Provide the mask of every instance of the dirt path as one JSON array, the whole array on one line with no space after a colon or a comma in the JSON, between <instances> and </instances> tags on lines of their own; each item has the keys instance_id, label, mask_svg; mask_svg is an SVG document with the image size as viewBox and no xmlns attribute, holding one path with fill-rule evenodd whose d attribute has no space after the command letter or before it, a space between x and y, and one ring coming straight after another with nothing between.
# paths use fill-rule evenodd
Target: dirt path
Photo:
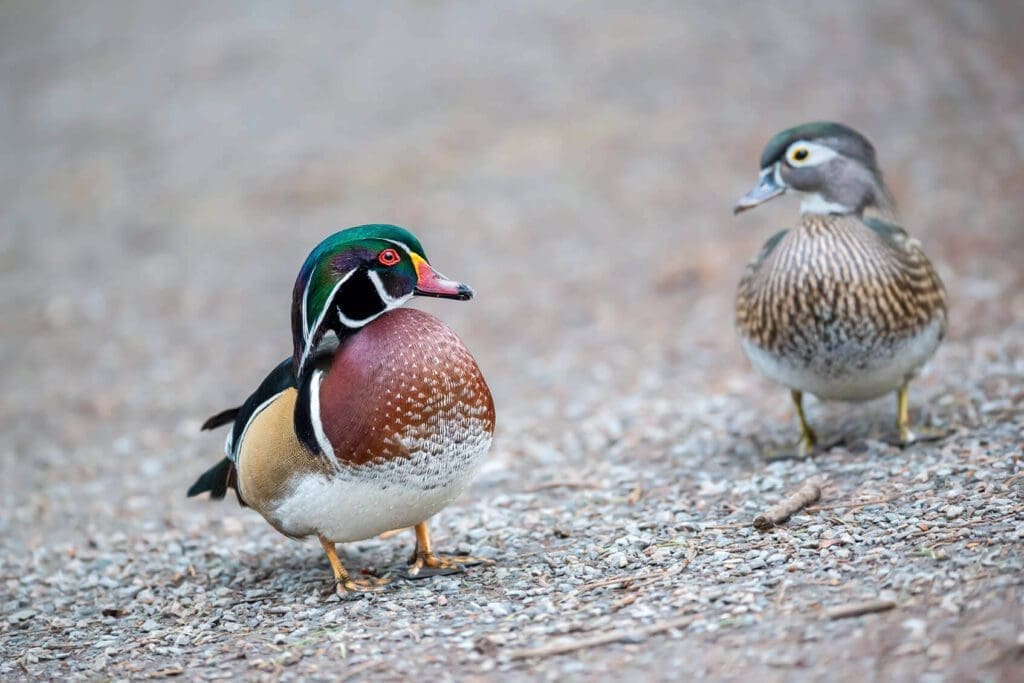
<instances>
[{"instance_id":1,"label":"dirt path","mask_svg":"<svg viewBox=\"0 0 1024 683\"><path fill-rule=\"evenodd\" d=\"M434 3L300 12L261 2L234 13L225 5L6 4L0 11L0 330L0 677L263 676L267 678L588 679L639 674L672 681L705 676L738 680L1020 680L1024 669L1024 131L1024 11L1009 4L921 2L899 4L750 3L721 14L700 5L589 3ZM492 556L498 564L343 603L320 596L330 572L318 548L281 539L252 512L183 497L188 484L219 455L221 438L197 432L204 416L239 400L289 348L288 307L293 274L312 245L337 228L374 220L412 227L441 271L474 285L477 300L422 304L459 331L480 362L496 397L499 427L493 453L475 486L434 522L438 546ZM845 119L873 138L907 226L933 257L952 296L951 336L912 390L918 418L952 430L946 441L901 450L888 445L891 400L855 406L810 403L810 418L842 443L811 461L764 463L761 448L792 433L785 392L755 377L734 340L730 302L742 266L769 234L795 216L796 201L784 200L734 220L729 207L754 180L760 146L779 128L816 117ZM819 505L764 535L750 528L751 517L814 475L828 481ZM401 566L413 542L407 535L347 546L347 562L380 570ZM830 621L827 610L864 599L889 601L888 611Z\"/></svg>"}]
</instances>

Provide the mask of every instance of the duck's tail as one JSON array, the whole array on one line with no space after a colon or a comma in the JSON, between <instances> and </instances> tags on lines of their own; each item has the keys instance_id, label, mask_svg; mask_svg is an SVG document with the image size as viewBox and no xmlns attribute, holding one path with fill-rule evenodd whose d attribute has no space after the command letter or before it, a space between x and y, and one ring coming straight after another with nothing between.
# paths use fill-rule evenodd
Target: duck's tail
<instances>
[{"instance_id":1,"label":"duck's tail","mask_svg":"<svg viewBox=\"0 0 1024 683\"><path fill-rule=\"evenodd\" d=\"M218 500L224 498L229 487L234 489L241 505L246 506L237 489L237 474L234 464L226 457L202 474L190 488L187 493L189 498L206 492L210 492L210 498Z\"/></svg>"}]
</instances>

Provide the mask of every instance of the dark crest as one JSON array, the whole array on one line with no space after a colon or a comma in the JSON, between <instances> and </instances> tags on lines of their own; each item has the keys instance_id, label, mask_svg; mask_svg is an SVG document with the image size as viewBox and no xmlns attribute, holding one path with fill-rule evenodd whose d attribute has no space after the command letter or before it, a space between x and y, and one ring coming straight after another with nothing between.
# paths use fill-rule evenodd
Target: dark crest
<instances>
[{"instance_id":1,"label":"dark crest","mask_svg":"<svg viewBox=\"0 0 1024 683\"><path fill-rule=\"evenodd\" d=\"M782 160L786 151L795 141L802 140L822 144L846 156L857 160L873 171L878 171L874 147L865 136L846 125L835 122L812 122L784 130L774 136L764 148L760 161L760 168L767 168Z\"/></svg>"}]
</instances>

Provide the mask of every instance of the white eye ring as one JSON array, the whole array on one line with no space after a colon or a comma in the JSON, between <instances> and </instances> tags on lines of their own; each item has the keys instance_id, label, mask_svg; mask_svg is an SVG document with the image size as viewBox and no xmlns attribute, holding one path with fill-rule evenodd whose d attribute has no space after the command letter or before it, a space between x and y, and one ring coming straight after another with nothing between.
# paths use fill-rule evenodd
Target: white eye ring
<instances>
[{"instance_id":1,"label":"white eye ring","mask_svg":"<svg viewBox=\"0 0 1024 683\"><path fill-rule=\"evenodd\" d=\"M785 159L790 166L801 167L816 166L824 163L839 155L836 151L826 146L801 140L793 143L787 148Z\"/></svg>"}]
</instances>

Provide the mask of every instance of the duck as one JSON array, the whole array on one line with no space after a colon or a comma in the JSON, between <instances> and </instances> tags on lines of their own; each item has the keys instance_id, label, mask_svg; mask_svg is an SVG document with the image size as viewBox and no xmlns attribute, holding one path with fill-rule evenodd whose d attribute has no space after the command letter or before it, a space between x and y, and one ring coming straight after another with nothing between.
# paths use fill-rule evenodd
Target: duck
<instances>
[{"instance_id":1,"label":"duck","mask_svg":"<svg viewBox=\"0 0 1024 683\"><path fill-rule=\"evenodd\" d=\"M292 353L271 371L242 405L219 412L201 426L205 430L231 425L225 441L225 457L199 477L188 491L188 497L209 493L212 499L222 499L231 488L242 506L254 508L275 530L293 539L317 538L332 569L337 594L381 590L393 577L352 577L338 556L337 544L367 539L398 529L415 528L416 546L405 576L416 578L463 571L465 567L494 561L480 557L436 554L432 547L427 521L451 503L473 479L491 445L495 423L494 401L480 368L458 335L437 317L402 305L416 295L466 301L473 297L472 288L439 274L430 264L419 240L407 230L395 225L373 224L343 229L320 242L304 261L293 287L291 307Z\"/></svg>"},{"instance_id":2,"label":"duck","mask_svg":"<svg viewBox=\"0 0 1024 683\"><path fill-rule=\"evenodd\" d=\"M762 150L758 183L733 207L736 215L791 191L801 194L800 217L796 224L771 236L741 274L735 301L735 324L745 354L756 369L770 380L789 388L800 429L799 441L789 452L799 458L813 453L818 441L803 409L804 393L826 400L861 402L895 392L897 443L902 446L942 436L942 431L924 427L912 428L908 412L908 385L939 347L947 329L947 294L943 283L920 243L902 227L873 214L893 214L893 201L878 165L875 148L863 134L842 123L823 121L799 125L776 133Z\"/></svg>"}]
</instances>

